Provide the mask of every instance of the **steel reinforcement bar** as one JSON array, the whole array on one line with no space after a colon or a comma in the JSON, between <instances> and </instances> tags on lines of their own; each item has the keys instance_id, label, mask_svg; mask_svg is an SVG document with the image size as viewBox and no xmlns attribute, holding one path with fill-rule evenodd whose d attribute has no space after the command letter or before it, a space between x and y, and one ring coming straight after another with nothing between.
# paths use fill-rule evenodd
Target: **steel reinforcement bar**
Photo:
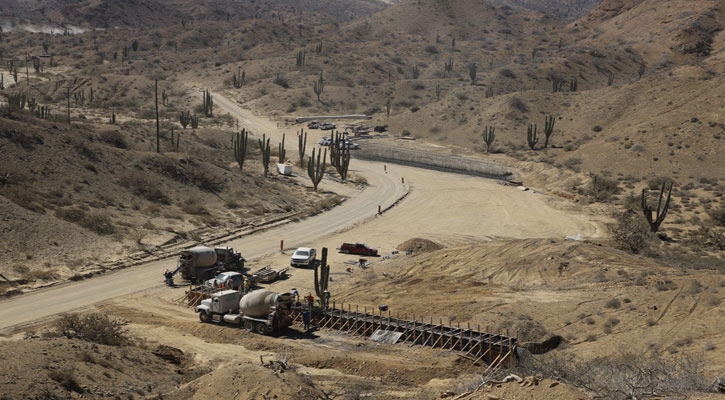
<instances>
[{"instance_id":1,"label":"steel reinforcement bar","mask_svg":"<svg viewBox=\"0 0 725 400\"><path fill-rule=\"evenodd\" d=\"M387 315L374 307L364 307L361 311L359 306L340 304L339 308L334 302L331 307L324 309L317 309L313 311L313 325L323 329L342 331L352 335L368 337L378 330L401 333L397 341L416 345L453 351L475 363L483 362L489 364L496 362L511 366L516 360L517 339L508 335L494 334L481 331L480 324L475 330L468 323L464 328L459 323L454 326L450 321L446 326L440 318L437 325L432 318L417 318L414 314L410 320L405 314L401 319L400 315L394 316L388 310ZM296 309L293 316L294 322L301 322L301 314Z\"/></svg>"}]
</instances>

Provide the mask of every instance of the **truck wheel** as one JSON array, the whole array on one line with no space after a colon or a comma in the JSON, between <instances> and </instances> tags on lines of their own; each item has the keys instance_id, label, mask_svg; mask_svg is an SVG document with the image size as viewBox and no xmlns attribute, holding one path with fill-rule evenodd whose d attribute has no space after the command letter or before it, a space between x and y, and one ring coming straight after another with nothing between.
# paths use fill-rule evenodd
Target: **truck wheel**
<instances>
[{"instance_id":1,"label":"truck wheel","mask_svg":"<svg viewBox=\"0 0 725 400\"><path fill-rule=\"evenodd\" d=\"M202 323L208 323L211 321L211 317L210 314L205 311L201 311L199 314L199 318Z\"/></svg>"},{"instance_id":2,"label":"truck wheel","mask_svg":"<svg viewBox=\"0 0 725 400\"><path fill-rule=\"evenodd\" d=\"M262 323L257 323L255 327L255 332L261 335L265 335L267 333L267 329L266 324Z\"/></svg>"},{"instance_id":3,"label":"truck wheel","mask_svg":"<svg viewBox=\"0 0 725 400\"><path fill-rule=\"evenodd\" d=\"M252 321L247 321L249 320L245 321L244 321L243 325L245 330L252 332L254 327L254 325Z\"/></svg>"}]
</instances>

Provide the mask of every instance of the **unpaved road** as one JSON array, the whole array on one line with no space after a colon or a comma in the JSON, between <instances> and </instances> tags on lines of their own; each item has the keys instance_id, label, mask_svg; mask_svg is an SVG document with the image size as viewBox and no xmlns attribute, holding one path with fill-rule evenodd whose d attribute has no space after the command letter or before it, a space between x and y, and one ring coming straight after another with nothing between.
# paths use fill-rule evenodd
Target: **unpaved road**
<instances>
[{"instance_id":1,"label":"unpaved road","mask_svg":"<svg viewBox=\"0 0 725 400\"><path fill-rule=\"evenodd\" d=\"M30 323L65 312L85 307L108 299L141 291L163 284L162 274L167 269L174 269L177 261L173 258L136 266L79 282L69 283L35 292L0 302L0 332L7 332L13 327ZM355 162L352 168L367 176L369 187L360 191L341 205L329 211L296 223L292 223L232 241L225 244L241 250L247 259L278 251L280 240L285 240L285 247L294 247L312 243L318 237L353 226L362 221L375 216L378 205L386 208L403 196L406 190L396 175L382 173L376 163Z\"/></svg>"},{"instance_id":2,"label":"unpaved road","mask_svg":"<svg viewBox=\"0 0 725 400\"><path fill-rule=\"evenodd\" d=\"M278 252L280 240L284 240L286 248L309 245L334 249L343 241L370 240L384 252L392 250L398 243L413 237L422 236L450 244L470 240L483 240L498 236L513 237L559 237L580 232L586 237L599 236L599 229L582 213L561 211L552 206L553 199L534 192L525 192L484 179L400 166L388 166L385 172L381 163L352 160L351 172L364 175L370 185L367 189L354 191L348 185L345 191L350 198L340 206L317 216L232 241L225 244L241 250L247 259L268 255L258 263L250 263L251 269L268 264L277 266L286 265L289 255ZM0 302L0 332L8 332L19 326L35 322L61 313L83 308L105 300L161 286L163 270L175 268L175 259L170 258L118 271L84 281L64 284ZM215 103L256 133L265 133L275 139L290 128L277 128L276 124L243 110L219 94L215 94ZM310 287L312 271L295 269L293 277L274 286L283 291L295 285L301 289ZM379 205L386 209L406 193L408 187L401 183L402 176L412 188L411 196L382 217L375 217ZM334 269L342 270L340 255L331 254ZM330 188L340 185L325 183ZM342 236L334 233L346 230Z\"/></svg>"}]
</instances>

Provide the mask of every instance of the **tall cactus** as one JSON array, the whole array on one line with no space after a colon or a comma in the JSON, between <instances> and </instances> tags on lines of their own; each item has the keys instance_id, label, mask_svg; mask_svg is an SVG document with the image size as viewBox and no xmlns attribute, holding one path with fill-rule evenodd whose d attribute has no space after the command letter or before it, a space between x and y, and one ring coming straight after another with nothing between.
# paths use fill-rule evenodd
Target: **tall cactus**
<instances>
[{"instance_id":1,"label":"tall cactus","mask_svg":"<svg viewBox=\"0 0 725 400\"><path fill-rule=\"evenodd\" d=\"M199 124L199 117L196 115L191 115L189 120L191 125L192 130L193 129L197 129Z\"/></svg>"},{"instance_id":2,"label":"tall cactus","mask_svg":"<svg viewBox=\"0 0 725 400\"><path fill-rule=\"evenodd\" d=\"M311 180L313 185L314 191L317 191L318 186L322 179L325 170L326 148L320 158L319 150L316 157L316 149L313 149L313 152L309 162L308 163L308 175Z\"/></svg>"},{"instance_id":3,"label":"tall cactus","mask_svg":"<svg viewBox=\"0 0 725 400\"><path fill-rule=\"evenodd\" d=\"M286 156L285 143L285 136L286 136L283 132L283 137L281 142L279 143L278 148L278 159L280 164L284 163L285 161Z\"/></svg>"},{"instance_id":4,"label":"tall cactus","mask_svg":"<svg viewBox=\"0 0 725 400\"><path fill-rule=\"evenodd\" d=\"M190 111L187 110L186 112L182 111L181 113L180 111L179 119L180 123L185 130L191 121L191 116Z\"/></svg>"},{"instance_id":5,"label":"tall cactus","mask_svg":"<svg viewBox=\"0 0 725 400\"><path fill-rule=\"evenodd\" d=\"M247 155L248 133L244 128L240 132L236 134L232 141L232 148L235 160L236 160L239 166L240 170L243 170L243 165Z\"/></svg>"},{"instance_id":6,"label":"tall cactus","mask_svg":"<svg viewBox=\"0 0 725 400\"><path fill-rule=\"evenodd\" d=\"M307 137L307 133L303 131L305 130L303 129L302 128L298 134L298 150L300 162L300 167L303 168L304 166L304 160L306 147Z\"/></svg>"},{"instance_id":7,"label":"tall cactus","mask_svg":"<svg viewBox=\"0 0 725 400\"><path fill-rule=\"evenodd\" d=\"M210 92L207 89L203 94L203 105L204 113L206 117L212 117L213 115L213 97Z\"/></svg>"},{"instance_id":8,"label":"tall cactus","mask_svg":"<svg viewBox=\"0 0 725 400\"><path fill-rule=\"evenodd\" d=\"M300 51L297 53L296 60L296 67L303 67L305 66L306 56L306 51Z\"/></svg>"},{"instance_id":9,"label":"tall cactus","mask_svg":"<svg viewBox=\"0 0 725 400\"><path fill-rule=\"evenodd\" d=\"M537 128L536 124L533 125L529 124L527 134L527 141L529 146L531 150L535 150L535 147L538 142L537 133Z\"/></svg>"},{"instance_id":10,"label":"tall cactus","mask_svg":"<svg viewBox=\"0 0 725 400\"><path fill-rule=\"evenodd\" d=\"M578 89L578 81L576 77L574 78L572 78L569 83L569 88L570 92L576 92Z\"/></svg>"},{"instance_id":11,"label":"tall cactus","mask_svg":"<svg viewBox=\"0 0 725 400\"><path fill-rule=\"evenodd\" d=\"M330 163L333 165L340 176L343 182L346 178L351 157L349 147L345 141L342 133L336 132L334 134L334 138L331 142L330 146L331 154Z\"/></svg>"},{"instance_id":12,"label":"tall cactus","mask_svg":"<svg viewBox=\"0 0 725 400\"><path fill-rule=\"evenodd\" d=\"M652 232L656 233L666 216L669 208L673 183L670 182L666 200L663 202L663 198L667 183L663 182L659 195L658 206L653 220L653 208L647 204L646 188L642 190L641 200L642 204L642 210L646 219L650 226Z\"/></svg>"},{"instance_id":13,"label":"tall cactus","mask_svg":"<svg viewBox=\"0 0 725 400\"><path fill-rule=\"evenodd\" d=\"M550 136L553 134L553 130L555 121L555 118L552 116L547 116L545 119L545 129L544 127L545 139L544 148L547 148Z\"/></svg>"},{"instance_id":14,"label":"tall cactus","mask_svg":"<svg viewBox=\"0 0 725 400\"><path fill-rule=\"evenodd\" d=\"M239 89L242 87L245 81L245 77L246 73L240 68L242 67L238 67L238 73L233 73L232 83L233 83L234 88Z\"/></svg>"},{"instance_id":15,"label":"tall cactus","mask_svg":"<svg viewBox=\"0 0 725 400\"><path fill-rule=\"evenodd\" d=\"M483 139L486 144L486 152L488 153L490 150L491 144L494 142L495 138L495 128L486 126L483 132Z\"/></svg>"},{"instance_id":16,"label":"tall cactus","mask_svg":"<svg viewBox=\"0 0 725 400\"><path fill-rule=\"evenodd\" d=\"M469 76L471 80L471 85L475 85L476 84L477 72L477 66L475 62L469 65Z\"/></svg>"},{"instance_id":17,"label":"tall cactus","mask_svg":"<svg viewBox=\"0 0 725 400\"><path fill-rule=\"evenodd\" d=\"M315 266L314 275L314 281L315 291L318 297L323 300L325 299L325 292L328 288L330 266L327 263L327 255L328 249L325 247L322 248L320 264Z\"/></svg>"},{"instance_id":18,"label":"tall cactus","mask_svg":"<svg viewBox=\"0 0 725 400\"><path fill-rule=\"evenodd\" d=\"M263 134L262 139L258 139L258 143L260 148L260 150L262 157L262 162L264 170L264 177L268 176L271 151L270 143L270 139L266 138L266 134Z\"/></svg>"}]
</instances>

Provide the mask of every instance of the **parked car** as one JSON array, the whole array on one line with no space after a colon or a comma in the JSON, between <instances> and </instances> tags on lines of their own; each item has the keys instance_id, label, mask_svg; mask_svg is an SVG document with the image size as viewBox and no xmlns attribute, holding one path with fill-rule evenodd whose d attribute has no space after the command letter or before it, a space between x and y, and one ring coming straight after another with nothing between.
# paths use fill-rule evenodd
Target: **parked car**
<instances>
[{"instance_id":1,"label":"parked car","mask_svg":"<svg viewBox=\"0 0 725 400\"><path fill-rule=\"evenodd\" d=\"M374 131L377 133L382 133L387 131L387 125L379 125L374 127Z\"/></svg>"},{"instance_id":2,"label":"parked car","mask_svg":"<svg viewBox=\"0 0 725 400\"><path fill-rule=\"evenodd\" d=\"M307 127L310 129L319 129L320 127L320 125L318 121L312 121L308 123Z\"/></svg>"},{"instance_id":3,"label":"parked car","mask_svg":"<svg viewBox=\"0 0 725 400\"><path fill-rule=\"evenodd\" d=\"M352 142L346 139L341 143L341 147L347 146L350 149L355 150L360 148L359 144Z\"/></svg>"},{"instance_id":4,"label":"parked car","mask_svg":"<svg viewBox=\"0 0 725 400\"><path fill-rule=\"evenodd\" d=\"M320 125L320 129L325 130L332 130L336 128L336 125L333 123L324 123Z\"/></svg>"},{"instance_id":5,"label":"parked car","mask_svg":"<svg viewBox=\"0 0 725 400\"><path fill-rule=\"evenodd\" d=\"M329 138L323 138L317 143L320 144L322 146L330 146L331 144L331 139Z\"/></svg>"},{"instance_id":6,"label":"parked car","mask_svg":"<svg viewBox=\"0 0 725 400\"><path fill-rule=\"evenodd\" d=\"M348 254L353 254L369 256L374 256L378 254L378 250L367 245L363 243L344 243L338 250L343 253Z\"/></svg>"},{"instance_id":7,"label":"parked car","mask_svg":"<svg viewBox=\"0 0 725 400\"><path fill-rule=\"evenodd\" d=\"M245 275L243 273L235 272L222 272L212 279L208 280L204 283L204 286L209 288L214 287L215 282L217 287L222 287L222 283L225 288L236 289L242 287Z\"/></svg>"},{"instance_id":8,"label":"parked car","mask_svg":"<svg viewBox=\"0 0 725 400\"><path fill-rule=\"evenodd\" d=\"M291 258L290 263L291 267L300 267L298 266L310 267L314 266L316 258L316 249L312 248L300 247L294 253Z\"/></svg>"}]
</instances>

